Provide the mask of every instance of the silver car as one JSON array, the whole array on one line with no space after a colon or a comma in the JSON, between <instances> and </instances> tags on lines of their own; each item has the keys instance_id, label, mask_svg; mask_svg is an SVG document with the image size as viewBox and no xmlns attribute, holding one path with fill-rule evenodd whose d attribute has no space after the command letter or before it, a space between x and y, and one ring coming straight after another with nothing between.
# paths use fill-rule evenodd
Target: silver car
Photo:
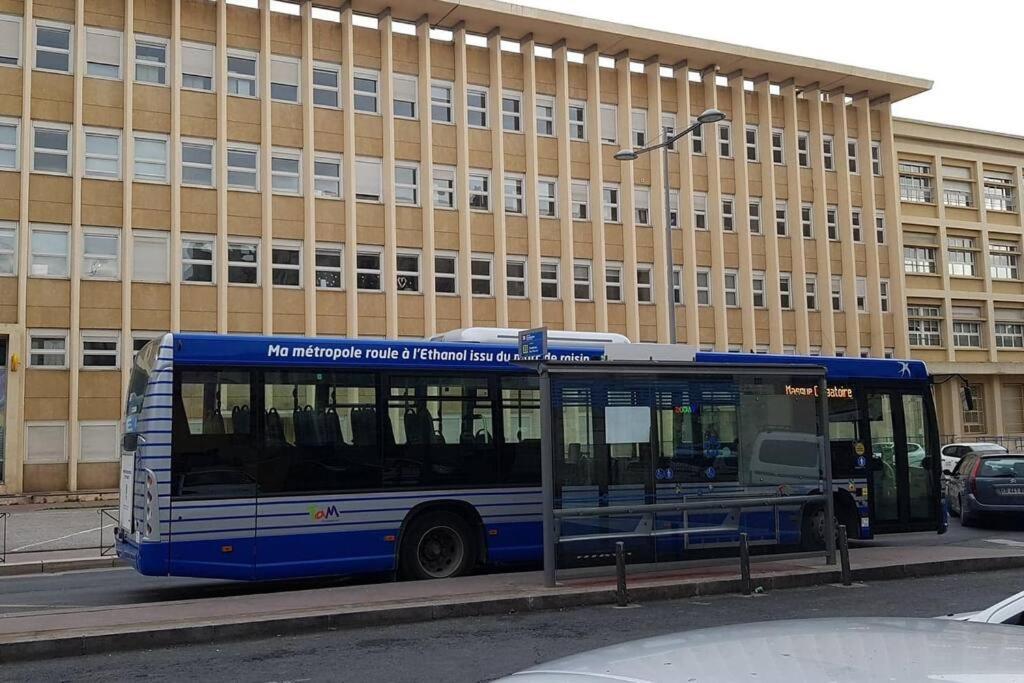
<instances>
[{"instance_id":1,"label":"silver car","mask_svg":"<svg viewBox=\"0 0 1024 683\"><path fill-rule=\"evenodd\" d=\"M601 682L660 683L697 682L726 683L734 681L769 683L793 683L799 681L966 681L1007 682L1024 680L1024 633L1020 628L949 620L902 618L837 618L775 621L696 630L622 643L542 664L502 679L505 683Z\"/></svg>"}]
</instances>

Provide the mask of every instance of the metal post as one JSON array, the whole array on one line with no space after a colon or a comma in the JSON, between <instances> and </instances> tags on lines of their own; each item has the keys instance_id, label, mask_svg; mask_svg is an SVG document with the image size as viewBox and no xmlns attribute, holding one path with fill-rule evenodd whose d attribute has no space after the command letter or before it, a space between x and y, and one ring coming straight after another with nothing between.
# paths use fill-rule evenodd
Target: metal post
<instances>
[{"instance_id":1,"label":"metal post","mask_svg":"<svg viewBox=\"0 0 1024 683\"><path fill-rule=\"evenodd\" d=\"M839 551L841 567L841 577L842 585L849 586L852 584L847 534L845 525L839 525Z\"/></svg>"},{"instance_id":2,"label":"metal post","mask_svg":"<svg viewBox=\"0 0 1024 683\"><path fill-rule=\"evenodd\" d=\"M667 144L662 147L662 171L664 182L665 225L666 253L668 318L669 330L668 339L670 344L675 344L677 340L676 322L673 251L672 240L669 165L669 152ZM680 195L680 207L676 210L682 212L682 199Z\"/></svg>"},{"instance_id":3,"label":"metal post","mask_svg":"<svg viewBox=\"0 0 1024 683\"><path fill-rule=\"evenodd\" d=\"M543 562L545 587L554 587L556 583L556 546L557 542L554 512L554 478L552 438L552 410L550 378L545 363L539 363L538 370L540 381L541 442L543 510Z\"/></svg>"},{"instance_id":4,"label":"metal post","mask_svg":"<svg viewBox=\"0 0 1024 683\"><path fill-rule=\"evenodd\" d=\"M821 453L823 460L824 487L825 529L826 565L836 565L835 512L834 507L832 469L829 436L829 415L827 399L827 382L824 376L819 379L819 420L821 435Z\"/></svg>"},{"instance_id":5,"label":"metal post","mask_svg":"<svg viewBox=\"0 0 1024 683\"><path fill-rule=\"evenodd\" d=\"M617 541L615 545L615 550L617 581L616 598L618 608L628 606L628 596L626 580L626 567L624 541Z\"/></svg>"},{"instance_id":6,"label":"metal post","mask_svg":"<svg viewBox=\"0 0 1024 683\"><path fill-rule=\"evenodd\" d=\"M749 538L747 533L745 532L740 534L740 558L741 580L741 588L743 595L750 595L752 592L752 585L750 573Z\"/></svg>"}]
</instances>

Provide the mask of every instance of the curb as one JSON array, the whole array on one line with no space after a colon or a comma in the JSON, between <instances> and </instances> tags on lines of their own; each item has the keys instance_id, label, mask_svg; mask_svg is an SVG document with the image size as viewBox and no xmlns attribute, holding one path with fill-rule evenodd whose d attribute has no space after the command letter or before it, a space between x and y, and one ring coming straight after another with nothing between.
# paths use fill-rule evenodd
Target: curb
<instances>
[{"instance_id":1,"label":"curb","mask_svg":"<svg viewBox=\"0 0 1024 683\"><path fill-rule=\"evenodd\" d=\"M62 637L52 633L34 634L0 644L0 663L101 654L109 652L240 640L447 619L614 604L617 598L614 588L580 589L573 593L554 593L529 596L484 598L426 604L421 603L359 611L352 608L336 608L322 612L271 616L255 620L195 623L145 628L124 628ZM874 581L1008 569L1024 567L1024 555L935 561L853 569L851 574L855 581ZM633 602L648 602L741 592L741 579L732 579L694 580L672 584L641 586L628 589ZM821 571L753 576L753 582L767 591L839 583L841 571L837 568ZM93 566L116 566L116 562L102 557L86 560L59 560L48 564L93 562Z\"/></svg>"},{"instance_id":2,"label":"curb","mask_svg":"<svg viewBox=\"0 0 1024 683\"><path fill-rule=\"evenodd\" d=\"M30 561L24 562L0 563L0 577L19 576L49 573L54 573L101 568L111 568L123 566L122 562L115 556L103 556L99 557L75 558Z\"/></svg>"}]
</instances>

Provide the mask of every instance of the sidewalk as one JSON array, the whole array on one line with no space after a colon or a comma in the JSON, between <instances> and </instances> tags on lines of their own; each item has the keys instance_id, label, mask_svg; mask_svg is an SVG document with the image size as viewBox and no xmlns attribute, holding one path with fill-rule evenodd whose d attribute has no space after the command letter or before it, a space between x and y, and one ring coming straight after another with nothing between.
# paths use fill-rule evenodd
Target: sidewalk
<instances>
[{"instance_id":1,"label":"sidewalk","mask_svg":"<svg viewBox=\"0 0 1024 683\"><path fill-rule=\"evenodd\" d=\"M108 651L257 637L478 615L615 603L615 576L567 578L554 588L544 588L540 571L465 577L457 580L388 583L153 603L19 613L0 618L0 663L31 658L91 654ZM1024 548L921 547L865 547L850 551L854 579L860 581L1024 567ZM629 576L630 600L637 602L680 598L740 591L737 559L728 559L716 563ZM768 558L752 564L753 584L768 590L839 582L839 568L826 566L822 556Z\"/></svg>"},{"instance_id":2,"label":"sidewalk","mask_svg":"<svg viewBox=\"0 0 1024 683\"><path fill-rule=\"evenodd\" d=\"M39 504L19 504L0 507L0 576L45 571L63 571L91 566L87 561L79 568L71 560L93 560L101 556L101 546L112 546L114 518L102 515L100 510L116 508L116 501L82 501Z\"/></svg>"}]
</instances>

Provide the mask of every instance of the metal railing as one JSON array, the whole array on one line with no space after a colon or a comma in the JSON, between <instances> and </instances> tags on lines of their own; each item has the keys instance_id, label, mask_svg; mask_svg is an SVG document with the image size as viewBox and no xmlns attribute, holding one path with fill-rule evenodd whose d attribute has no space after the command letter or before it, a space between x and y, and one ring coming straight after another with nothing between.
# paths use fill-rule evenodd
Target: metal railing
<instances>
[{"instance_id":1,"label":"metal railing","mask_svg":"<svg viewBox=\"0 0 1024 683\"><path fill-rule=\"evenodd\" d=\"M7 521L15 519L15 515L6 511L0 511L0 564L7 563L9 556L25 556L76 551L89 551L98 552L100 556L111 556L115 550L115 539L111 529L116 526L119 518L119 508L98 508L97 512L99 517L99 524L97 528L74 532L70 536L82 536L82 540L72 544L54 545L59 541L66 541L69 536L36 541L8 550L8 527L13 525L16 531L16 523ZM98 539L94 536L90 538L90 534L98 532Z\"/></svg>"},{"instance_id":2,"label":"metal railing","mask_svg":"<svg viewBox=\"0 0 1024 683\"><path fill-rule=\"evenodd\" d=\"M942 445L953 443L969 443L976 442L995 443L1002 446L1015 453L1024 453L1024 436L1020 435L1016 436L1006 436L975 434L940 434L940 441Z\"/></svg>"},{"instance_id":3,"label":"metal railing","mask_svg":"<svg viewBox=\"0 0 1024 683\"><path fill-rule=\"evenodd\" d=\"M7 520L10 516L10 513L6 512L0 512L0 563L6 563L6 558L7 552L6 548L7 534Z\"/></svg>"}]
</instances>

